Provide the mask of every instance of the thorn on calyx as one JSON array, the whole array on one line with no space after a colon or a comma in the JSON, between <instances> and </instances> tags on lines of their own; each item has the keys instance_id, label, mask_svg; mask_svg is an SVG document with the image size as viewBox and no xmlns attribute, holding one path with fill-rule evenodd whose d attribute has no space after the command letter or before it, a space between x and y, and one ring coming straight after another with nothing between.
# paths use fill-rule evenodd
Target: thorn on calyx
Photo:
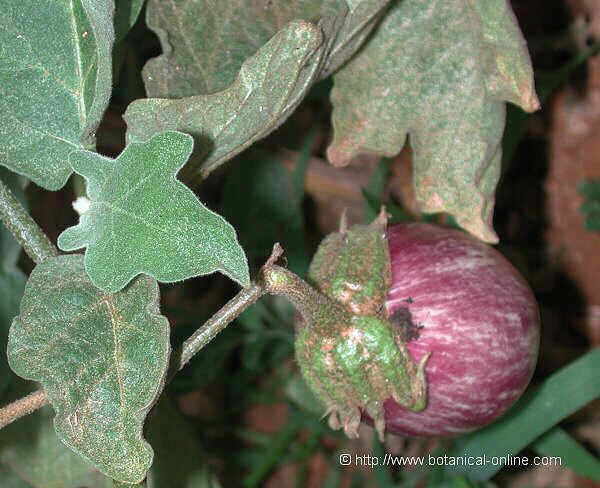
<instances>
[{"instance_id":1,"label":"thorn on calyx","mask_svg":"<svg viewBox=\"0 0 600 488\"><path fill-rule=\"evenodd\" d=\"M389 218L389 214L387 212L385 205L381 205L380 211L375 221L379 224L385 229L388 223Z\"/></svg>"},{"instance_id":2,"label":"thorn on calyx","mask_svg":"<svg viewBox=\"0 0 600 488\"><path fill-rule=\"evenodd\" d=\"M348 228L347 208L344 208L343 210L340 218L339 231L341 234L345 234L347 232Z\"/></svg>"}]
</instances>

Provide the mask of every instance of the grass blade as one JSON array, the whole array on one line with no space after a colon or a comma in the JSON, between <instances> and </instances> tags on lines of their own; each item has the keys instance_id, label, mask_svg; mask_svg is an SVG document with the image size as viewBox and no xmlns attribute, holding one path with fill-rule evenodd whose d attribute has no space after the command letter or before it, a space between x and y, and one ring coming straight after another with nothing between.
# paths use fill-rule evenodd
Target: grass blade
<instances>
[{"instance_id":1,"label":"grass blade","mask_svg":"<svg viewBox=\"0 0 600 488\"><path fill-rule=\"evenodd\" d=\"M501 420L485 428L458 441L455 449L452 455L463 457L471 456L480 457L485 454L488 458L514 455L563 419L596 398L600 396L600 382L597 375L600 370L600 349L594 349L548 378L541 386L528 392ZM471 479L486 480L492 477L501 469L504 463L491 461L481 466L460 466L449 468L468 474Z\"/></svg>"},{"instance_id":2,"label":"grass blade","mask_svg":"<svg viewBox=\"0 0 600 488\"><path fill-rule=\"evenodd\" d=\"M589 452L560 427L556 427L542 436L531 446L540 456L555 456L560 457L562 465L571 469L578 474L596 481L600 481L600 460Z\"/></svg>"}]
</instances>

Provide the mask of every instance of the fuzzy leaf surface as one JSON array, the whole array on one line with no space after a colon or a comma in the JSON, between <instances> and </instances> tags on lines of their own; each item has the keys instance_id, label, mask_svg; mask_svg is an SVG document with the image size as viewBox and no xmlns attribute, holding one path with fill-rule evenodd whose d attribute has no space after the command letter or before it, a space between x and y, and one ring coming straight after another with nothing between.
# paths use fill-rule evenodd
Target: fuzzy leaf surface
<instances>
[{"instance_id":1,"label":"fuzzy leaf surface","mask_svg":"<svg viewBox=\"0 0 600 488\"><path fill-rule=\"evenodd\" d=\"M205 175L244 149L276 128L293 110L301 100L318 73L319 62L322 56L322 36L318 27L308 22L292 22L273 37L259 52L244 63L235 82L224 91L210 95L200 95L173 100L150 98L136 101L129 106L124 116L128 126L128 141L143 141L154 134L166 130L177 130L191 134L196 141L196 147L201 149L196 156L203 159L202 170Z\"/></svg>"},{"instance_id":2,"label":"fuzzy leaf surface","mask_svg":"<svg viewBox=\"0 0 600 488\"><path fill-rule=\"evenodd\" d=\"M34 268L26 287L18 317L14 320L9 336L8 355L11 368L22 377L41 383L56 413L54 424L58 437L70 448L91 462L106 475L121 481L132 483L141 481L152 463L153 453L142 434L144 419L162 390L167 369L170 350L168 320L159 313L159 293L156 281L146 276L140 277L122 292L110 295L96 288L85 273L82 255L66 255L46 260Z\"/></svg>"},{"instance_id":3,"label":"fuzzy leaf surface","mask_svg":"<svg viewBox=\"0 0 600 488\"><path fill-rule=\"evenodd\" d=\"M75 171L86 179L88 196L91 201L90 209L81 216L79 224L66 230L59 236L58 244L61 249L69 251L86 247L85 267L93 283L104 291L115 292L123 288L132 278L141 273L150 275L163 282L172 282L220 271L245 287L250 283L248 266L244 252L237 241L235 230L221 217L204 206L189 188L175 178L176 174L186 162L193 148L192 136L176 132L164 132L143 143L130 143L115 161L90 151L81 151L71 154L71 162Z\"/></svg>"},{"instance_id":4,"label":"fuzzy leaf surface","mask_svg":"<svg viewBox=\"0 0 600 488\"><path fill-rule=\"evenodd\" d=\"M39 185L50 190L57 190L65 184L72 171L68 161L68 154L75 149L88 148L95 146L95 131L107 106L112 88L111 48L114 40L113 17L114 6L111 0L25 0L17 2L10 0L0 0L0 164L31 179Z\"/></svg>"},{"instance_id":5,"label":"fuzzy leaf surface","mask_svg":"<svg viewBox=\"0 0 600 488\"><path fill-rule=\"evenodd\" d=\"M494 192L500 174L501 152L500 144L505 121L505 100L520 105L524 110L533 111L539 107L533 84L532 70L524 41L510 7L505 0L474 2L466 0L396 1L364 48L334 76L333 103L334 140L328 150L329 160L336 165L344 165L359 153L368 152L392 157L400 151L409 135L414 157L414 180L417 198L422 211L428 213L447 212L454 216L460 225L485 241L496 242L497 237L492 227Z\"/></svg>"},{"instance_id":6,"label":"fuzzy leaf surface","mask_svg":"<svg viewBox=\"0 0 600 488\"><path fill-rule=\"evenodd\" d=\"M178 98L201 94L209 94L224 90L233 82L244 61L253 55L290 21L301 20L317 24L322 20L321 25L328 49L328 66L320 75L327 76L334 67L342 63L360 44L389 0L356 0L352 1L336 0L232 0L225 2L216 2L209 0L176 0L169 2L150 0L147 9L147 24L159 37L163 51L162 55L149 61L144 68L144 78L149 97Z\"/></svg>"},{"instance_id":7,"label":"fuzzy leaf surface","mask_svg":"<svg viewBox=\"0 0 600 488\"><path fill-rule=\"evenodd\" d=\"M137 101L130 105L125 115L128 126L128 141L141 141L162 130L179 130L193 135L204 152L196 155L205 176L217 167L278 127L298 105L314 81L326 76L351 55L371 29L389 0L366 0L354 3L350 9L343 0L274 2L210 2L200 0L185 2L153 2L149 5L148 20L161 39L165 54L149 62L145 70L146 85L150 96L171 98L153 98Z\"/></svg>"},{"instance_id":8,"label":"fuzzy leaf surface","mask_svg":"<svg viewBox=\"0 0 600 488\"><path fill-rule=\"evenodd\" d=\"M47 406L30 415L4 428L0 437L0 476L3 488L112 488L112 481L97 470L91 464L74 453L59 440L52 424L52 409Z\"/></svg>"}]
</instances>

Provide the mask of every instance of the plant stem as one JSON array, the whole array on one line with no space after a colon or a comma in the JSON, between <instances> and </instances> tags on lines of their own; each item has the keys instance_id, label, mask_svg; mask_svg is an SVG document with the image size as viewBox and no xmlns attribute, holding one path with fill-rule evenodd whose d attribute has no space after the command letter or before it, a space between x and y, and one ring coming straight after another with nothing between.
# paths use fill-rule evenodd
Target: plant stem
<instances>
[{"instance_id":1,"label":"plant stem","mask_svg":"<svg viewBox=\"0 0 600 488\"><path fill-rule=\"evenodd\" d=\"M31 413L45 405L47 402L46 393L42 390L38 390L0 409L0 429L20 418Z\"/></svg>"},{"instance_id":2,"label":"plant stem","mask_svg":"<svg viewBox=\"0 0 600 488\"><path fill-rule=\"evenodd\" d=\"M15 237L29 257L37 264L48 258L59 255L57 248L50 241L42 230L2 181L0 181L0 217L6 226Z\"/></svg>"},{"instance_id":3,"label":"plant stem","mask_svg":"<svg viewBox=\"0 0 600 488\"><path fill-rule=\"evenodd\" d=\"M316 331L321 330L326 334L329 330L330 323L341 324L350 320L349 312L342 306L314 288L291 271L278 265L271 264L262 268L261 273L261 280L266 293L283 296L290 301L301 315L304 323Z\"/></svg>"},{"instance_id":4,"label":"plant stem","mask_svg":"<svg viewBox=\"0 0 600 488\"><path fill-rule=\"evenodd\" d=\"M272 252L259 274L259 281L262 283L254 283L249 287L243 289L207 321L189 338L182 345L178 359L168 376L167 383L171 380L173 376L187 364L191 358L216 337L225 327L242 313L247 308L256 302L266 291L263 285L262 280L265 269L269 269L283 255L283 249L277 242L273 248Z\"/></svg>"}]
</instances>

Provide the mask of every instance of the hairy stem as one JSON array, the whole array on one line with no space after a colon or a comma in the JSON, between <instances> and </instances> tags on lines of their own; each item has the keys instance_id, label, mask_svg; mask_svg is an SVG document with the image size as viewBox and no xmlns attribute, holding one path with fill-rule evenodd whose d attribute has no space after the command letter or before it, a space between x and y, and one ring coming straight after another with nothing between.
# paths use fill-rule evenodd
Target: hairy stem
<instances>
[{"instance_id":1,"label":"hairy stem","mask_svg":"<svg viewBox=\"0 0 600 488\"><path fill-rule=\"evenodd\" d=\"M340 323L349 320L347 311L340 305L314 288L288 269L272 264L264 266L261 272L261 276L265 292L270 294L282 296L289 300L300 313L305 324L317 330L329 323L332 319Z\"/></svg>"},{"instance_id":2,"label":"hairy stem","mask_svg":"<svg viewBox=\"0 0 600 488\"><path fill-rule=\"evenodd\" d=\"M38 390L0 409L0 428L4 427L16 420L35 411L45 405L47 402L46 393L42 390Z\"/></svg>"},{"instance_id":3,"label":"hairy stem","mask_svg":"<svg viewBox=\"0 0 600 488\"><path fill-rule=\"evenodd\" d=\"M58 250L50 241L42 230L2 181L0 181L0 217L6 226L15 237L29 257L37 264L48 258L56 256L59 254Z\"/></svg>"}]
</instances>

